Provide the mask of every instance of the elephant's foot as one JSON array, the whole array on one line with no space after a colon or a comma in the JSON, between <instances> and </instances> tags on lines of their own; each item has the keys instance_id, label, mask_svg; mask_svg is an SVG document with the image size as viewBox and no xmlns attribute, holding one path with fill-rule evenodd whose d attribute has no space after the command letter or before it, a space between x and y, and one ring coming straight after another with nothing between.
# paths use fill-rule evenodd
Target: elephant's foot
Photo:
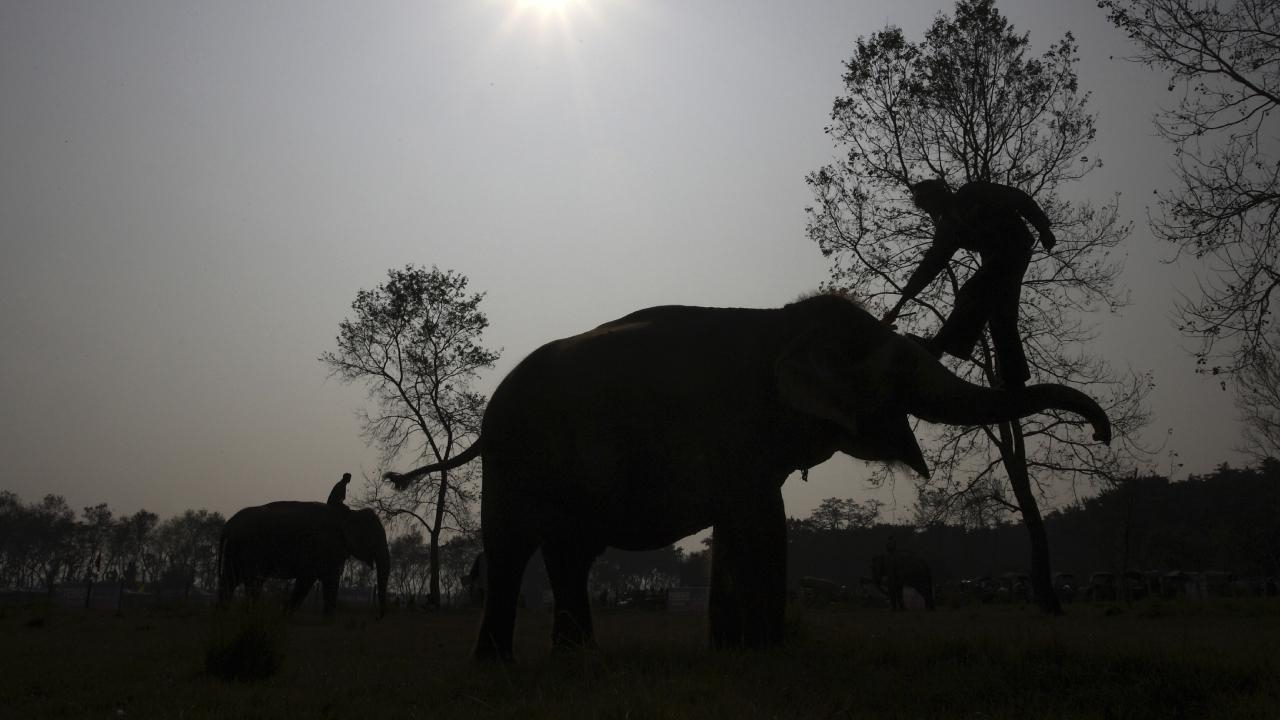
<instances>
[{"instance_id":1,"label":"elephant's foot","mask_svg":"<svg viewBox=\"0 0 1280 720\"><path fill-rule=\"evenodd\" d=\"M589 649L595 647L591 621L589 615L585 621L569 613L562 612L557 614L553 627L552 638L552 647L556 650L564 650Z\"/></svg>"},{"instance_id":2,"label":"elephant's foot","mask_svg":"<svg viewBox=\"0 0 1280 720\"><path fill-rule=\"evenodd\" d=\"M503 647L492 639L482 635L478 640L472 652L472 660L481 663L503 662L507 663L514 662L514 656L510 643Z\"/></svg>"}]
</instances>

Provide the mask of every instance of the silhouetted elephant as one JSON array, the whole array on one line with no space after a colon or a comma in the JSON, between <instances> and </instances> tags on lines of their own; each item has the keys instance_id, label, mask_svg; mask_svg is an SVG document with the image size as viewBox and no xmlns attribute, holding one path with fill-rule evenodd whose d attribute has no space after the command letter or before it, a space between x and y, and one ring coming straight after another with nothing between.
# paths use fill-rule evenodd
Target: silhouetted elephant
<instances>
[{"instance_id":1,"label":"silhouetted elephant","mask_svg":"<svg viewBox=\"0 0 1280 720\"><path fill-rule=\"evenodd\" d=\"M872 581L885 592L894 611L904 608L904 587L912 587L923 597L927 610L935 610L932 575L928 564L921 558L911 553L899 551L874 556L872 560Z\"/></svg>"},{"instance_id":2,"label":"silhouetted elephant","mask_svg":"<svg viewBox=\"0 0 1280 720\"><path fill-rule=\"evenodd\" d=\"M590 643L593 634L587 587L589 567L607 545L629 550L654 550L713 525L710 634L713 647L770 646L782 641L786 580L786 526L781 487L790 473L810 468L840 451L861 459L903 463L923 474L928 473L907 416L951 424L990 424L1054 408L1084 415L1101 441L1111 439L1105 411L1083 393L1059 385L1038 385L1014 391L988 389L959 379L921 348L840 295L820 295L775 310L665 306L639 311L576 336L552 342L530 354L503 380L489 401L478 442L450 461L387 477L403 490L416 477L483 457L482 523L488 593L475 654L510 658L517 596L524 566L540 546L556 601L552 642L558 646Z\"/></svg>"},{"instance_id":3,"label":"silhouetted elephant","mask_svg":"<svg viewBox=\"0 0 1280 720\"><path fill-rule=\"evenodd\" d=\"M219 602L224 605L230 600L237 586L243 583L251 597L257 596L266 578L296 578L287 606L291 610L300 605L318 579L322 586L324 615L331 615L335 609L340 577L347 558L352 556L376 567L379 617L385 614L390 559L385 531L376 513L372 509L355 510L318 502L282 501L241 509L227 521L222 531L219 549Z\"/></svg>"}]
</instances>

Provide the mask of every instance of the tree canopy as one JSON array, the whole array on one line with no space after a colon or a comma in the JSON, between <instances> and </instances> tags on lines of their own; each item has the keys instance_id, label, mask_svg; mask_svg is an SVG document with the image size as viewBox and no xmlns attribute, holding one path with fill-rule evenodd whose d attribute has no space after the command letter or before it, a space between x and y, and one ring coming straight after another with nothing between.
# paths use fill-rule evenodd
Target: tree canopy
<instances>
[{"instance_id":1,"label":"tree canopy","mask_svg":"<svg viewBox=\"0 0 1280 720\"><path fill-rule=\"evenodd\" d=\"M480 371L493 365L500 353L483 346L480 339L489 322L479 306L484 294L467 292L468 278L451 270L410 266L389 270L387 280L371 290L360 289L352 305L352 316L340 322L336 350L326 352L319 357L334 375L346 382L364 382L374 408L361 411L360 420L365 437L381 450L384 465L399 461L446 461L476 440L486 398L469 387ZM440 542L446 530L466 531L473 523L470 513L478 494L475 470L465 467L452 474L445 472L419 478L406 492L394 492L375 478L364 501L388 517L407 516L418 520L429 536L432 570L429 595L432 603L439 601Z\"/></svg>"}]
</instances>

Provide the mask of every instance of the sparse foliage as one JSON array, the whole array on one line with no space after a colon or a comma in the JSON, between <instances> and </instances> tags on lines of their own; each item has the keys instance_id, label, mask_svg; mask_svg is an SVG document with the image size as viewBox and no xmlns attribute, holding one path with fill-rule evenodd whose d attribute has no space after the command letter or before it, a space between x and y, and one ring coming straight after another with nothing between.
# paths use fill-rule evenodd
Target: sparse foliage
<instances>
[{"instance_id":1,"label":"sparse foliage","mask_svg":"<svg viewBox=\"0 0 1280 720\"><path fill-rule=\"evenodd\" d=\"M158 579L162 584L182 589L184 596L197 586L209 589L216 587L217 555L219 539L226 520L221 513L200 509L185 511L180 515L162 522L155 530L153 540L156 554L161 558L165 571Z\"/></svg>"},{"instance_id":2,"label":"sparse foliage","mask_svg":"<svg viewBox=\"0 0 1280 720\"><path fill-rule=\"evenodd\" d=\"M1151 222L1156 236L1175 245L1179 253L1204 262L1204 272L1196 294L1185 298L1178 308L1182 332L1201 341L1197 359L1203 372L1218 374L1274 362L1280 347L1280 336L1270 331L1272 307L1280 282L1280 130L1280 7L1274 0L1101 0L1097 5L1139 48L1134 60L1169 73L1168 91L1181 94L1176 104L1156 115L1156 129L1174 148L1174 168L1180 187L1160 195L1161 215Z\"/></svg>"},{"instance_id":3,"label":"sparse foliage","mask_svg":"<svg viewBox=\"0 0 1280 720\"><path fill-rule=\"evenodd\" d=\"M1237 382L1236 406L1240 413L1244 430L1240 450L1258 462L1271 458L1280 457L1280 363L1280 356L1264 355L1238 373Z\"/></svg>"},{"instance_id":4,"label":"sparse foliage","mask_svg":"<svg viewBox=\"0 0 1280 720\"><path fill-rule=\"evenodd\" d=\"M467 293L468 278L453 271L408 266L388 271L388 279L371 290L359 290L352 306L353 315L340 323L336 350L323 353L319 358L341 381L365 383L374 408L360 412L361 428L369 442L379 448L386 466L399 459L445 461L470 445L477 437L486 398L469 387L479 371L492 366L500 354L479 344L488 320L479 308L483 293ZM454 473L439 473L421 478L405 492L396 493L376 479L368 483L366 502L387 517L410 516L419 521L429 537L432 572L429 585L430 603L440 603L440 542L445 531L464 531L470 527L470 507L477 498L477 476L473 468L462 468Z\"/></svg>"},{"instance_id":5,"label":"sparse foliage","mask_svg":"<svg viewBox=\"0 0 1280 720\"><path fill-rule=\"evenodd\" d=\"M883 503L874 499L861 502L852 499L831 497L824 499L806 520L799 521L809 528L818 531L833 531L868 528L877 523Z\"/></svg>"}]
</instances>

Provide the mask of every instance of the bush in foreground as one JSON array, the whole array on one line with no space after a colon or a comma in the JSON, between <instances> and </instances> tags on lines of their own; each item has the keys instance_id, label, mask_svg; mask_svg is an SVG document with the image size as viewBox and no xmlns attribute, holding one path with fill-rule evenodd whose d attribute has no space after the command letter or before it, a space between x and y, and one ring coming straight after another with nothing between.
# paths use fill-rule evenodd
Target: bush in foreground
<instances>
[{"instance_id":1,"label":"bush in foreground","mask_svg":"<svg viewBox=\"0 0 1280 720\"><path fill-rule=\"evenodd\" d=\"M243 608L214 612L211 629L205 648L205 669L214 676L224 680L251 681L264 679L272 676L279 670L284 658L285 624L280 611L268 609L260 605L248 605Z\"/></svg>"}]
</instances>

